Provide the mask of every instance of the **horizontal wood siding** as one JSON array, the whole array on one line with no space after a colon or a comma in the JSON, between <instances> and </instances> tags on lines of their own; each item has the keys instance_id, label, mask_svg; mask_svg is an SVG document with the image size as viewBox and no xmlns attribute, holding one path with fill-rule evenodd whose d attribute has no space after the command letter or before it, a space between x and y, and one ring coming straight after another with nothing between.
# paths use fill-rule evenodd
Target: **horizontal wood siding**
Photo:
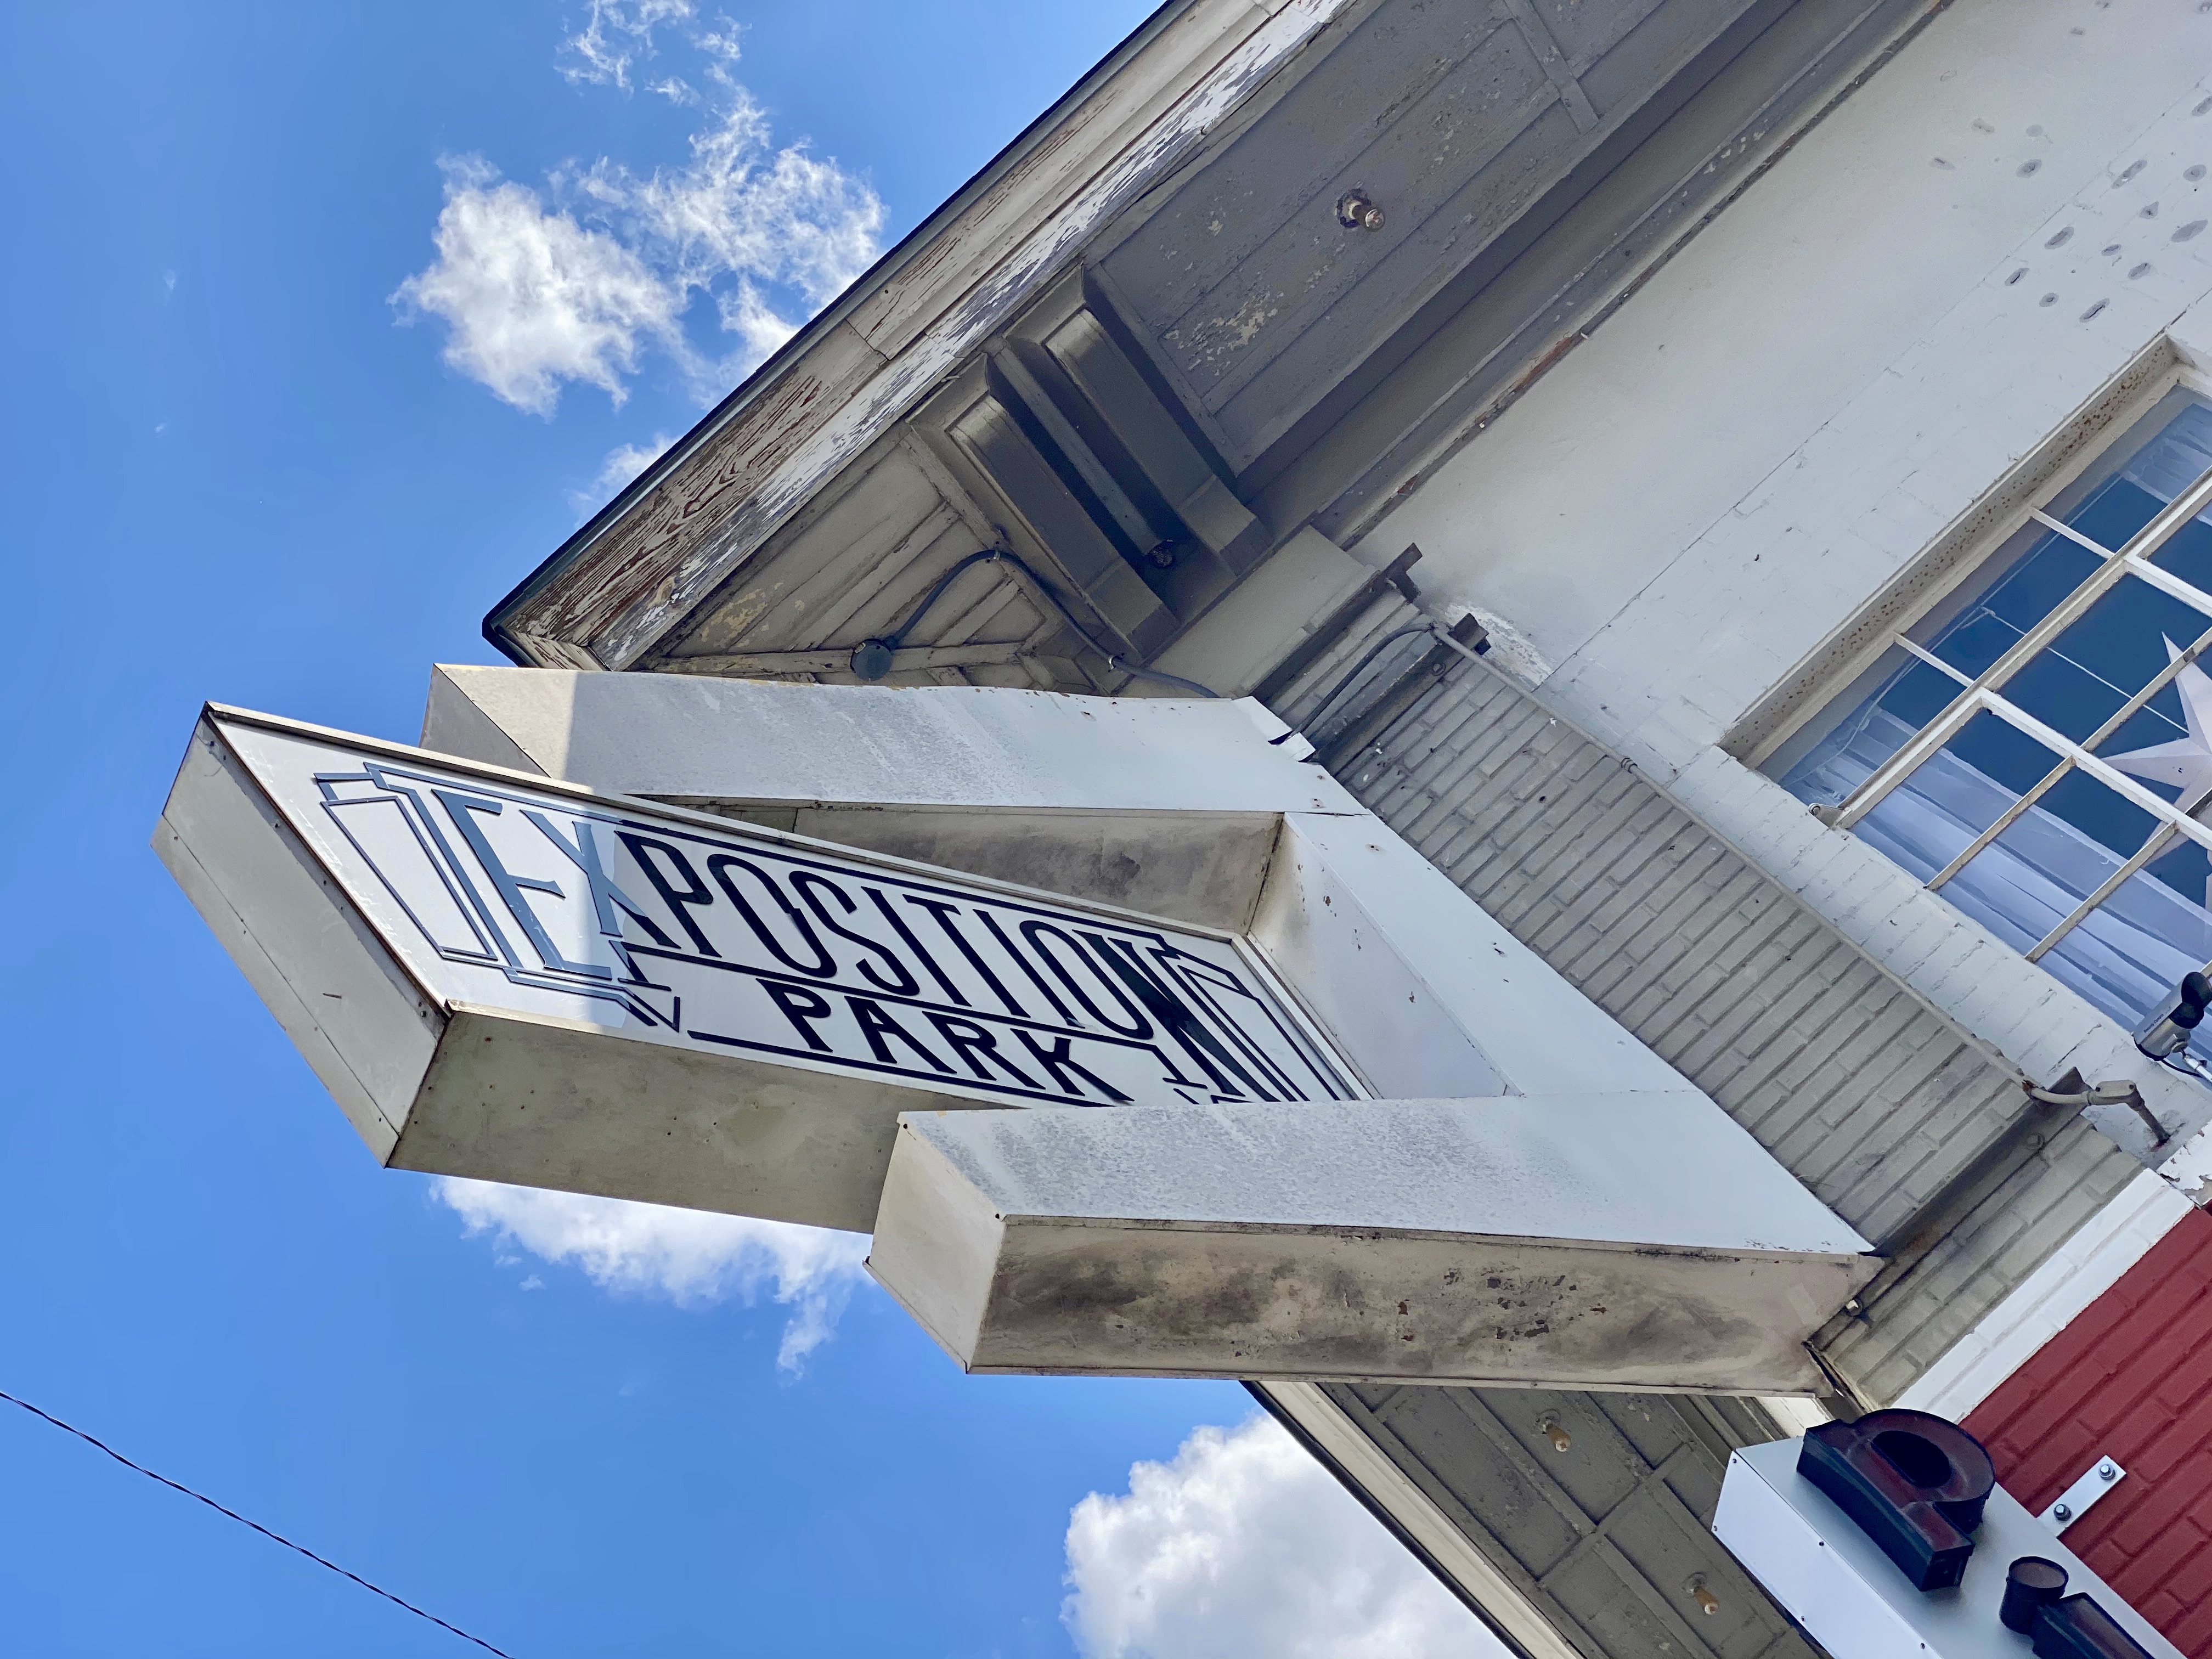
<instances>
[{"instance_id":1,"label":"horizontal wood siding","mask_svg":"<svg viewBox=\"0 0 2212 1659\"><path fill-rule=\"evenodd\" d=\"M1233 466L1245 468L1451 276L1510 231L1527 210L1607 139L1747 9L1746 0L1579 0L1567 6L1521 0L1485 7L1453 0L1399 0L1376 9L1317 64L1105 258L1105 271L1194 410L1201 410ZM1339 204L1352 191L1382 207L1384 220L1372 229L1346 226Z\"/></svg>"},{"instance_id":2,"label":"horizontal wood siding","mask_svg":"<svg viewBox=\"0 0 2212 1659\"><path fill-rule=\"evenodd\" d=\"M1425 1387L1330 1386L1328 1395L1458 1525L1498 1571L1592 1659L1644 1659L1657 1654L1691 1659L1816 1659L1816 1651L1711 1534L1710 1525L1730 1448L1775 1437L1776 1428L1753 1404L1675 1396ZM1716 1612L1705 1613L1693 1591L1700 1584L1718 1600ZM1565 1435L1564 1449L1550 1438L1551 1426Z\"/></svg>"}]
</instances>

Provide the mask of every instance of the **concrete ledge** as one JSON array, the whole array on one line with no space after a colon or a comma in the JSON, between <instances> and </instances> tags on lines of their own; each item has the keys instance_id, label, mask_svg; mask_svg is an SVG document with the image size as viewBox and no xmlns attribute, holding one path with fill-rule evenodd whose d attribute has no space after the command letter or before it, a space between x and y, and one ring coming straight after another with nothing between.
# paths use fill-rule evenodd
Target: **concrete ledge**
<instances>
[{"instance_id":1,"label":"concrete ledge","mask_svg":"<svg viewBox=\"0 0 2212 1659\"><path fill-rule=\"evenodd\" d=\"M1781 1394L1813 1394L1824 1386L1802 1345L1877 1267L1864 1244L1696 1093L903 1115L878 1218L871 1271L969 1370L1279 1377Z\"/></svg>"},{"instance_id":2,"label":"concrete ledge","mask_svg":"<svg viewBox=\"0 0 2212 1659\"><path fill-rule=\"evenodd\" d=\"M941 1111L994 1108L996 1103L696 1049L577 1020L462 1004L451 1006L443 1035L386 1162L392 1167L861 1231L871 1224L902 1106Z\"/></svg>"}]
</instances>

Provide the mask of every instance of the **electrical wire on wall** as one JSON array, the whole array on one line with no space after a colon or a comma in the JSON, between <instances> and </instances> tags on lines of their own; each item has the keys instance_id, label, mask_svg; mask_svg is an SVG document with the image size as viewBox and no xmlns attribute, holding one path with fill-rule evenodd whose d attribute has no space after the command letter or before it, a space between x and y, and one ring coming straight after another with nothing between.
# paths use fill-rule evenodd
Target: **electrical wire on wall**
<instances>
[{"instance_id":1,"label":"electrical wire on wall","mask_svg":"<svg viewBox=\"0 0 2212 1659\"><path fill-rule=\"evenodd\" d=\"M1101 648L1043 579L1020 557L1005 548L990 548L968 555L949 568L901 623L889 633L863 641L851 653L851 671L861 680L878 683L892 672L894 653L960 573L980 562L1004 562L1022 573L1073 633L1106 662L1109 671L1173 686L1202 697L1215 698L1219 693L1187 678L1128 664L1115 653Z\"/></svg>"},{"instance_id":2,"label":"electrical wire on wall","mask_svg":"<svg viewBox=\"0 0 2212 1659\"><path fill-rule=\"evenodd\" d=\"M1480 653L1454 636L1449 630L1433 619L1426 619L1396 629L1376 641L1348 672L1342 675L1304 719L1307 728L1317 727L1324 713L1346 692L1387 648L1401 639L1425 634L1472 662L1480 662ZM1269 741L1280 745L1293 733L1286 732Z\"/></svg>"}]
</instances>

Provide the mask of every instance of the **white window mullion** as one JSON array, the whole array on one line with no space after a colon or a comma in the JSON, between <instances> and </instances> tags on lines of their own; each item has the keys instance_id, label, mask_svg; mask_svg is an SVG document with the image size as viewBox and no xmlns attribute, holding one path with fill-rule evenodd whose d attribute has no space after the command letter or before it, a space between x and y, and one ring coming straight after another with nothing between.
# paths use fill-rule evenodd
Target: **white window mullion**
<instances>
[{"instance_id":1,"label":"white window mullion","mask_svg":"<svg viewBox=\"0 0 2212 1659\"><path fill-rule=\"evenodd\" d=\"M2212 851L2212 830L2184 812L1998 694L1984 690L1977 694L1980 705L2057 754L2070 758L2074 764L2157 818Z\"/></svg>"},{"instance_id":2,"label":"white window mullion","mask_svg":"<svg viewBox=\"0 0 2212 1659\"><path fill-rule=\"evenodd\" d=\"M1924 884L1930 890L1940 890L2032 806L2075 769L2070 757L2065 757ZM2209 629L2180 652L2080 745L2093 753L2106 740L2212 646L2212 629ZM2178 811L2191 812L2197 803L2187 800L2178 803ZM2037 948L2039 952L2048 948L2069 927Z\"/></svg>"},{"instance_id":3,"label":"white window mullion","mask_svg":"<svg viewBox=\"0 0 2212 1659\"><path fill-rule=\"evenodd\" d=\"M1930 890L1939 890L2052 788L2075 769L2070 757L2063 758L2045 777L2019 799L1950 861L1923 884Z\"/></svg>"},{"instance_id":4,"label":"white window mullion","mask_svg":"<svg viewBox=\"0 0 2212 1659\"><path fill-rule=\"evenodd\" d=\"M1838 828L1851 828L1964 726L1982 704L1979 699L1999 688L2054 641L2116 583L2136 572L2131 560L2144 560L2212 503L2212 470L2208 470L2152 518L2120 550L2107 550L2069 531L2069 538L2103 555L2105 562L2069 595L1962 689L1951 705L1862 782L1840 805L1820 816ZM2095 769L2100 776L2120 777L2100 763Z\"/></svg>"},{"instance_id":5,"label":"white window mullion","mask_svg":"<svg viewBox=\"0 0 2212 1659\"><path fill-rule=\"evenodd\" d=\"M2115 870L2026 954L2029 963L2038 962L2109 898L2125 882L2145 867L2171 843L2176 832L2171 823L2159 823L2140 849Z\"/></svg>"},{"instance_id":6,"label":"white window mullion","mask_svg":"<svg viewBox=\"0 0 2212 1659\"><path fill-rule=\"evenodd\" d=\"M2115 551L2102 545L2074 527L2055 518L2039 508L2032 511L2028 517L2050 531L2096 555L2101 559L2108 560L2115 556Z\"/></svg>"},{"instance_id":7,"label":"white window mullion","mask_svg":"<svg viewBox=\"0 0 2212 1659\"><path fill-rule=\"evenodd\" d=\"M1849 830L1878 805L1883 799L1953 738L1980 708L1977 693L1968 690L1912 738L1836 807L1817 813L1834 827Z\"/></svg>"},{"instance_id":8,"label":"white window mullion","mask_svg":"<svg viewBox=\"0 0 2212 1659\"><path fill-rule=\"evenodd\" d=\"M2204 614L2212 615L2212 596L2139 556L2129 555L2125 559L2129 572L2162 592Z\"/></svg>"},{"instance_id":9,"label":"white window mullion","mask_svg":"<svg viewBox=\"0 0 2212 1659\"><path fill-rule=\"evenodd\" d=\"M1901 633L1893 636L1896 644L1924 664L1936 670L1963 687L1972 687L1973 682L1966 674Z\"/></svg>"}]
</instances>

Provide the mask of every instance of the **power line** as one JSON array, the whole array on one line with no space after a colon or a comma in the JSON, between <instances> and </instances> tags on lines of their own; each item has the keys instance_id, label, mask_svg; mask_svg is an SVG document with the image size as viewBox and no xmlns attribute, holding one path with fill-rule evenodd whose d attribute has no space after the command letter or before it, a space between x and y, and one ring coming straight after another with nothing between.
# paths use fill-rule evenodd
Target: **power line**
<instances>
[{"instance_id":1,"label":"power line","mask_svg":"<svg viewBox=\"0 0 2212 1659\"><path fill-rule=\"evenodd\" d=\"M504 1650L385 1589L296 1542L231 1510L204 1494L139 1464L87 1432L26 1401L0 1390L0 1401L12 1404L80 1439L122 1465L204 1505L300 1554L413 1614L425 1620L502 1659L514 1659Z\"/></svg>"}]
</instances>

